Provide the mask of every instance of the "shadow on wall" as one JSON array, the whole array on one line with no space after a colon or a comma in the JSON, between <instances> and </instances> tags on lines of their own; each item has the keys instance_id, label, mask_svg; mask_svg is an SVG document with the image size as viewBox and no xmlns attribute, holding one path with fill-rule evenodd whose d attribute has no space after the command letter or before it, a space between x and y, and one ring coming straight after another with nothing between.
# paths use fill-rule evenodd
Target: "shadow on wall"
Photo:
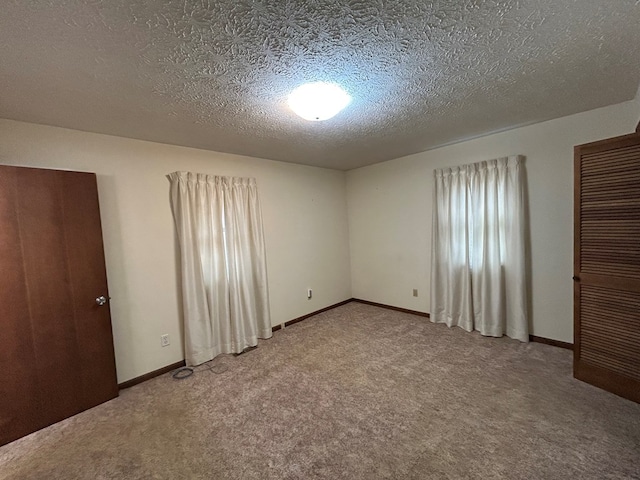
<instances>
[{"instance_id":1,"label":"shadow on wall","mask_svg":"<svg viewBox=\"0 0 640 480\"><path fill-rule=\"evenodd\" d=\"M181 267L181 255L178 234L175 227L174 220L172 211L171 219L173 235L174 255L174 273L176 277L177 310L179 326L181 351L182 353L181 357L184 358L184 341L185 337L184 324L183 295ZM167 208L171 208L171 193L168 189L167 196Z\"/></svg>"},{"instance_id":2,"label":"shadow on wall","mask_svg":"<svg viewBox=\"0 0 640 480\"><path fill-rule=\"evenodd\" d=\"M120 214L121 210L118 204L119 197L116 193L117 189L114 176L96 173L100 209L105 260L107 271L107 281L110 299L109 304L114 341L116 368L117 372L121 371L118 364L118 359L122 357L122 352L134 351L134 346L131 342L134 337L130 318L131 312L124 309L130 304L129 294L131 288L122 281L128 277L117 273L126 271L124 255L126 250L121 229L122 221ZM113 283L116 278L120 278L117 283Z\"/></svg>"}]
</instances>

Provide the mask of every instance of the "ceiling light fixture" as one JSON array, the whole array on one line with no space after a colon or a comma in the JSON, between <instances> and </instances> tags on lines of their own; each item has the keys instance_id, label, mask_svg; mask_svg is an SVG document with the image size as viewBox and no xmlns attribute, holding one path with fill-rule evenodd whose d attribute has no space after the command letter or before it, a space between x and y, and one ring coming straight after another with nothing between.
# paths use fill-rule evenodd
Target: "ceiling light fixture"
<instances>
[{"instance_id":1,"label":"ceiling light fixture","mask_svg":"<svg viewBox=\"0 0 640 480\"><path fill-rule=\"evenodd\" d=\"M305 119L311 121L321 121L329 119L333 117L348 105L351 101L351 97L341 88L337 85L323 82L306 83L298 87L289 95L288 100L289 106L296 114Z\"/></svg>"}]
</instances>

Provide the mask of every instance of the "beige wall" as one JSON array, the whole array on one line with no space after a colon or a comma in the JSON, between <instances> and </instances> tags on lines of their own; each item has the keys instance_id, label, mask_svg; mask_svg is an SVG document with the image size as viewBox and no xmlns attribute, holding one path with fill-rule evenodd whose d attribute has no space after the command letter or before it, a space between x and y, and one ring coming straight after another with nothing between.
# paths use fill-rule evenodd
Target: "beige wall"
<instances>
[{"instance_id":1,"label":"beige wall","mask_svg":"<svg viewBox=\"0 0 640 480\"><path fill-rule=\"evenodd\" d=\"M347 189L352 270L352 292L354 297L425 312L429 311L432 186L433 168L463 164L509 155L521 154L526 156L530 210L531 246L531 287L532 333L539 336L570 342L573 338L572 303L573 209L573 146L579 144L628 133L635 129L640 115L640 105L637 100L492 135L347 172ZM412 297L412 288L420 290L417 298Z\"/></svg>"},{"instance_id":2,"label":"beige wall","mask_svg":"<svg viewBox=\"0 0 640 480\"><path fill-rule=\"evenodd\" d=\"M336 171L4 120L0 120L0 164L97 172L112 310L118 377L121 382L183 359L176 278L175 242L165 174L179 169L222 175L255 176L258 181L264 215L272 321L275 325L352 297L429 312L430 233L432 169L443 166L460 164L512 154L526 155L531 209L532 303L532 334L572 342L572 146L633 131L640 116L640 94L634 101L505 132L347 172ZM160 335L169 332L172 342L169 347L160 348ZM306 300L306 287L314 288L313 300ZM417 298L411 297L412 288L420 290Z\"/></svg>"},{"instance_id":3,"label":"beige wall","mask_svg":"<svg viewBox=\"0 0 640 480\"><path fill-rule=\"evenodd\" d=\"M169 202L169 184L165 175L177 169L223 175L252 176L257 179L262 206L268 259L268 273L272 320L275 325L350 298L350 282L347 215L344 172L238 156L4 120L0 120L0 163L5 164L93 172L97 173L112 312L112 319L119 383L183 359L176 279L176 260L173 222ZM160 348L160 334L170 334L171 346ZM307 300L306 287L314 288L313 299Z\"/></svg>"}]
</instances>

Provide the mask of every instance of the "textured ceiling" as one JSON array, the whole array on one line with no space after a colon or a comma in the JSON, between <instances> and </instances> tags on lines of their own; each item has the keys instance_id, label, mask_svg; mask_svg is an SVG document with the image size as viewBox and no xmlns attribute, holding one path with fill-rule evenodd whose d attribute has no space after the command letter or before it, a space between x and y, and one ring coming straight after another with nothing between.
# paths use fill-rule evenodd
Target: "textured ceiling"
<instances>
[{"instance_id":1,"label":"textured ceiling","mask_svg":"<svg viewBox=\"0 0 640 480\"><path fill-rule=\"evenodd\" d=\"M233 0L2 0L0 11L0 117L298 163L348 169L393 158L480 135L633 99L640 80L640 0L435 0L267 1ZM299 84L319 80L338 83L354 98L348 108L327 122L305 122L288 109L285 96Z\"/></svg>"}]
</instances>

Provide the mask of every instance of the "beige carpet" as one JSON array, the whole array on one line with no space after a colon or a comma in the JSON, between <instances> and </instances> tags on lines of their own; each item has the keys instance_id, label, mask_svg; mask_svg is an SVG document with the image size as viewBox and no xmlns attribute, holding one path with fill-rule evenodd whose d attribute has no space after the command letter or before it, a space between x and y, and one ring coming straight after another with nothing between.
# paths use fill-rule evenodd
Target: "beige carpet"
<instances>
[{"instance_id":1,"label":"beige carpet","mask_svg":"<svg viewBox=\"0 0 640 480\"><path fill-rule=\"evenodd\" d=\"M165 375L122 392L117 399L0 448L0 479L547 479L640 479L640 406L571 378L571 352L540 344L524 344L508 339L492 339L431 323L419 317L352 302L275 333L273 339L261 342L259 348L240 357L224 356L213 361L215 368L228 370L220 375L207 370L179 382Z\"/></svg>"}]
</instances>

